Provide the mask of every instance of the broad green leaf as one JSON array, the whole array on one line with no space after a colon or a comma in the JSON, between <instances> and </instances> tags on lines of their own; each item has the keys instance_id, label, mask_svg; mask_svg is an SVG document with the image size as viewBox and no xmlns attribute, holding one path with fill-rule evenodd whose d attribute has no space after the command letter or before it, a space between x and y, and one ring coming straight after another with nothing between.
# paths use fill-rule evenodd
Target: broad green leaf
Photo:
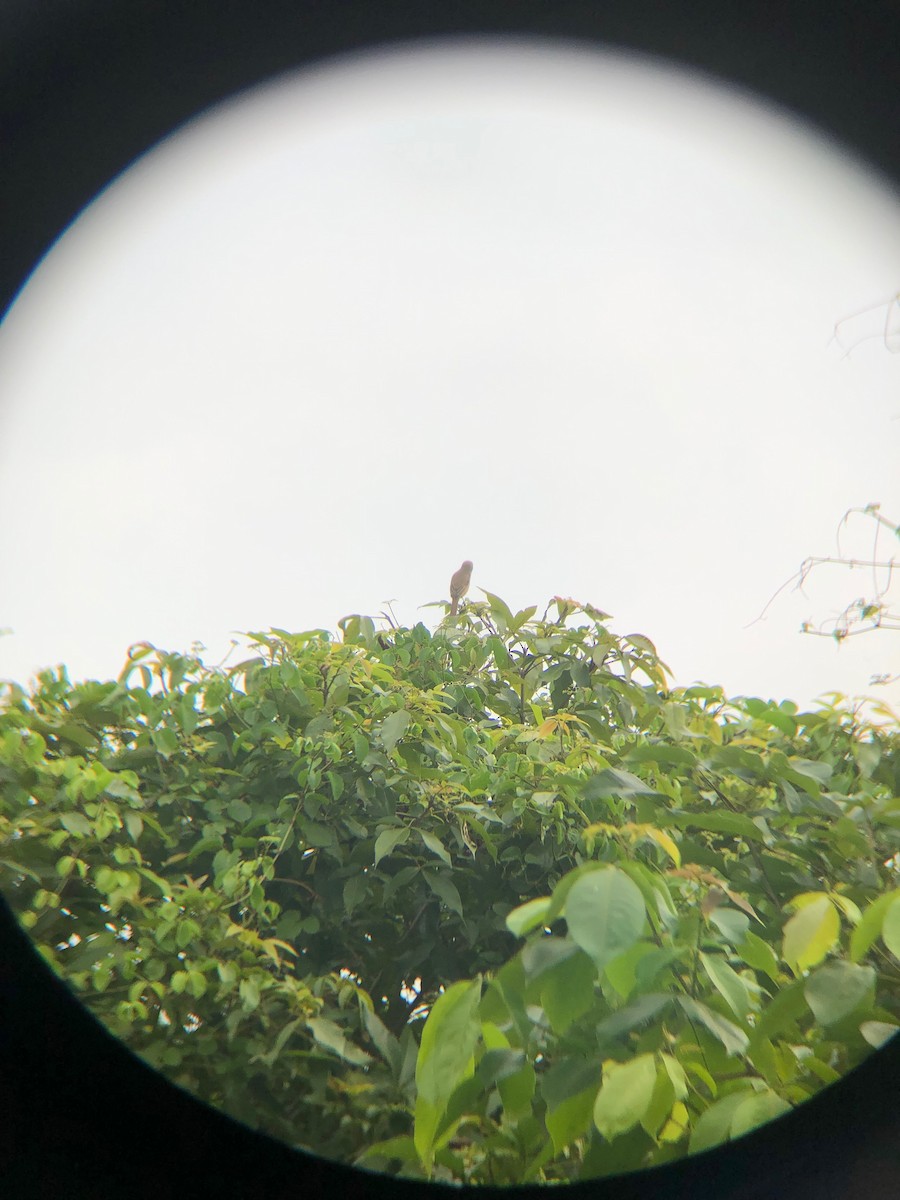
<instances>
[{"instance_id":1,"label":"broad green leaf","mask_svg":"<svg viewBox=\"0 0 900 1200\"><path fill-rule=\"evenodd\" d=\"M746 914L728 906L724 906L714 909L709 916L710 923L718 929L730 944L736 946L744 942L749 930L750 920Z\"/></svg>"},{"instance_id":2,"label":"broad green leaf","mask_svg":"<svg viewBox=\"0 0 900 1200\"><path fill-rule=\"evenodd\" d=\"M777 956L768 943L749 930L743 940L735 947L738 954L750 967L763 972L774 982L778 983L779 975Z\"/></svg>"},{"instance_id":3,"label":"broad green leaf","mask_svg":"<svg viewBox=\"0 0 900 1200\"><path fill-rule=\"evenodd\" d=\"M348 917L352 916L353 912L364 899L367 893L367 884L365 875L359 874L350 877L345 883L343 889L343 896L344 910Z\"/></svg>"},{"instance_id":4,"label":"broad green leaf","mask_svg":"<svg viewBox=\"0 0 900 1200\"><path fill-rule=\"evenodd\" d=\"M505 1112L512 1119L530 1111L535 1091L536 1079L534 1067L526 1060L516 1072L499 1077L498 1089Z\"/></svg>"},{"instance_id":5,"label":"broad green leaf","mask_svg":"<svg viewBox=\"0 0 900 1200\"><path fill-rule=\"evenodd\" d=\"M381 1055L390 1066L394 1077L398 1077L401 1064L401 1053L399 1041L388 1029L376 1014L366 1005L362 1005L362 1011L363 1023L369 1036Z\"/></svg>"},{"instance_id":6,"label":"broad green leaf","mask_svg":"<svg viewBox=\"0 0 900 1200\"><path fill-rule=\"evenodd\" d=\"M700 960L707 974L716 988L726 1001L739 1020L744 1020L750 1008L750 1000L745 983L737 973L728 965L723 956L700 952Z\"/></svg>"},{"instance_id":7,"label":"broad green leaf","mask_svg":"<svg viewBox=\"0 0 900 1200\"><path fill-rule=\"evenodd\" d=\"M602 1045L604 1041L620 1037L624 1033L629 1032L648 1023L664 1008L672 1003L673 997L665 994L651 994L638 997L635 1001L600 1021L596 1028L596 1034Z\"/></svg>"},{"instance_id":8,"label":"broad green leaf","mask_svg":"<svg viewBox=\"0 0 900 1200\"><path fill-rule=\"evenodd\" d=\"M817 1021L824 1026L833 1024L851 1013L874 993L876 974L874 968L839 960L825 965L809 976L805 982L804 995Z\"/></svg>"},{"instance_id":9,"label":"broad green leaf","mask_svg":"<svg viewBox=\"0 0 900 1200\"><path fill-rule=\"evenodd\" d=\"M434 1146L441 1120L447 1103L438 1104L430 1102L420 1092L416 1095L414 1114L414 1145L417 1155L424 1165L426 1172L430 1174L434 1156Z\"/></svg>"},{"instance_id":10,"label":"broad green leaf","mask_svg":"<svg viewBox=\"0 0 900 1200\"><path fill-rule=\"evenodd\" d=\"M135 842L139 840L144 828L144 824L142 818L137 812L131 811L127 811L123 813L123 822L130 838Z\"/></svg>"},{"instance_id":11,"label":"broad green leaf","mask_svg":"<svg viewBox=\"0 0 900 1200\"><path fill-rule=\"evenodd\" d=\"M747 1096L736 1107L731 1118L730 1133L731 1138L737 1138L791 1110L791 1105L775 1092L768 1089Z\"/></svg>"},{"instance_id":12,"label":"broad green leaf","mask_svg":"<svg viewBox=\"0 0 900 1200\"><path fill-rule=\"evenodd\" d=\"M436 868L424 868L422 874L430 888L447 907L462 917L463 913L462 901L457 888L449 873L442 872Z\"/></svg>"},{"instance_id":13,"label":"broad green leaf","mask_svg":"<svg viewBox=\"0 0 900 1200\"><path fill-rule=\"evenodd\" d=\"M628 876L613 866L583 875L569 891L565 906L565 916L571 937L588 953L601 969L610 960L630 948L639 938L643 930L646 915L644 901L639 888Z\"/></svg>"},{"instance_id":14,"label":"broad green leaf","mask_svg":"<svg viewBox=\"0 0 900 1200\"><path fill-rule=\"evenodd\" d=\"M802 980L798 980L786 987L781 988L757 1018L754 1027L754 1040L761 1037L772 1038L787 1031L800 1020L808 1015L809 1009L804 993Z\"/></svg>"},{"instance_id":15,"label":"broad green leaf","mask_svg":"<svg viewBox=\"0 0 900 1200\"><path fill-rule=\"evenodd\" d=\"M418 1156L414 1139L406 1135L399 1135L376 1143L363 1149L355 1161L361 1164L364 1160L375 1158L387 1161L396 1160L403 1162L416 1163Z\"/></svg>"},{"instance_id":16,"label":"broad green leaf","mask_svg":"<svg viewBox=\"0 0 900 1200\"><path fill-rule=\"evenodd\" d=\"M501 629L507 629L513 624L514 619L511 611L505 602L498 596L483 589L478 590L482 590L488 601L491 609L492 615L499 620Z\"/></svg>"},{"instance_id":17,"label":"broad green leaf","mask_svg":"<svg viewBox=\"0 0 900 1200\"><path fill-rule=\"evenodd\" d=\"M883 942L896 958L900 959L900 897L895 897L886 909L881 930Z\"/></svg>"},{"instance_id":18,"label":"broad green leaf","mask_svg":"<svg viewBox=\"0 0 900 1200\"><path fill-rule=\"evenodd\" d=\"M542 897L527 902L515 908L506 915L505 922L511 933L518 937L522 937L532 930L542 925L551 903L551 897Z\"/></svg>"},{"instance_id":19,"label":"broad green leaf","mask_svg":"<svg viewBox=\"0 0 900 1200\"><path fill-rule=\"evenodd\" d=\"M667 1071L658 1067L651 1100L640 1122L643 1128L651 1138L656 1139L661 1128L671 1113L675 1100L674 1086Z\"/></svg>"},{"instance_id":20,"label":"broad green leaf","mask_svg":"<svg viewBox=\"0 0 900 1200\"><path fill-rule=\"evenodd\" d=\"M636 984L638 967L645 958L659 954L659 947L647 941L640 941L621 954L607 962L604 969L607 979L623 1000L628 998Z\"/></svg>"},{"instance_id":21,"label":"broad green leaf","mask_svg":"<svg viewBox=\"0 0 900 1200\"><path fill-rule=\"evenodd\" d=\"M749 1042L748 1036L742 1029L726 1018L700 1002L686 996L678 996L678 1003L690 1018L703 1024L721 1042L728 1054L735 1055L743 1054L747 1049Z\"/></svg>"},{"instance_id":22,"label":"broad green leaf","mask_svg":"<svg viewBox=\"0 0 900 1200\"><path fill-rule=\"evenodd\" d=\"M340 1027L327 1018L316 1017L307 1019L307 1024L317 1043L330 1050L346 1061L357 1066L367 1066L373 1062L372 1057L349 1041Z\"/></svg>"},{"instance_id":23,"label":"broad green leaf","mask_svg":"<svg viewBox=\"0 0 900 1200\"><path fill-rule=\"evenodd\" d=\"M779 1067L779 1060L771 1039L761 1036L754 1030L748 1053L748 1058L761 1076L771 1085L778 1085L781 1081L781 1073Z\"/></svg>"},{"instance_id":24,"label":"broad green leaf","mask_svg":"<svg viewBox=\"0 0 900 1200\"><path fill-rule=\"evenodd\" d=\"M573 1022L589 1011L595 998L595 988L596 966L589 957L579 952L548 971L541 977L540 1000L552 1028L556 1034L564 1034Z\"/></svg>"},{"instance_id":25,"label":"broad green leaf","mask_svg":"<svg viewBox=\"0 0 900 1200\"><path fill-rule=\"evenodd\" d=\"M629 1130L639 1123L644 1116L650 1104L656 1082L657 1068L654 1054L646 1053L623 1064L609 1059L603 1065L603 1082L593 1106L593 1121L600 1133L608 1141Z\"/></svg>"},{"instance_id":26,"label":"broad green leaf","mask_svg":"<svg viewBox=\"0 0 900 1200\"><path fill-rule=\"evenodd\" d=\"M400 709L389 716L381 723L380 732L382 744L386 753L390 754L399 740L406 732L409 727L411 720L410 714L405 709Z\"/></svg>"},{"instance_id":27,"label":"broad green leaf","mask_svg":"<svg viewBox=\"0 0 900 1200\"><path fill-rule=\"evenodd\" d=\"M520 956L523 968L529 983L533 982L538 976L577 955L580 959L590 962L572 939L568 937L559 937L542 934L529 940L522 950Z\"/></svg>"},{"instance_id":28,"label":"broad green leaf","mask_svg":"<svg viewBox=\"0 0 900 1200\"><path fill-rule=\"evenodd\" d=\"M840 929L840 923L837 911L828 897L822 894L803 907L791 917L784 927L782 955L797 975L822 961L838 940Z\"/></svg>"},{"instance_id":29,"label":"broad green leaf","mask_svg":"<svg viewBox=\"0 0 900 1200\"><path fill-rule=\"evenodd\" d=\"M765 836L751 818L742 813L724 812L690 812L670 810L666 814L666 821L680 828L694 828L739 836L751 841L761 842L765 840Z\"/></svg>"},{"instance_id":30,"label":"broad green leaf","mask_svg":"<svg viewBox=\"0 0 900 1200\"><path fill-rule=\"evenodd\" d=\"M532 605L516 613L510 624L510 631L516 631L522 628L535 614L537 610L537 605Z\"/></svg>"},{"instance_id":31,"label":"broad green leaf","mask_svg":"<svg viewBox=\"0 0 900 1200\"><path fill-rule=\"evenodd\" d=\"M700 1115L691 1133L689 1144L689 1153L694 1154L707 1150L728 1140L731 1135L731 1125L736 1112L744 1102L756 1094L746 1088L732 1093L716 1101Z\"/></svg>"},{"instance_id":32,"label":"broad green leaf","mask_svg":"<svg viewBox=\"0 0 900 1200\"><path fill-rule=\"evenodd\" d=\"M419 829L419 833L424 844L429 851L438 857L449 866L452 865L450 856L438 837L431 833L423 829Z\"/></svg>"},{"instance_id":33,"label":"broad green leaf","mask_svg":"<svg viewBox=\"0 0 900 1200\"><path fill-rule=\"evenodd\" d=\"M684 1069L677 1059L666 1053L660 1053L660 1060L673 1085L673 1089L676 1099L681 1100L687 1096L689 1088L687 1077Z\"/></svg>"},{"instance_id":34,"label":"broad green leaf","mask_svg":"<svg viewBox=\"0 0 900 1200\"><path fill-rule=\"evenodd\" d=\"M867 1042L875 1048L879 1048L898 1033L900 1026L891 1023L878 1021L865 1021L860 1026L860 1032Z\"/></svg>"},{"instance_id":35,"label":"broad green leaf","mask_svg":"<svg viewBox=\"0 0 900 1200\"><path fill-rule=\"evenodd\" d=\"M591 1125L594 1102L597 1095L596 1085L561 1100L556 1106L547 1110L544 1120L556 1153L560 1152L578 1138L586 1134Z\"/></svg>"},{"instance_id":36,"label":"broad green leaf","mask_svg":"<svg viewBox=\"0 0 900 1200\"><path fill-rule=\"evenodd\" d=\"M416 1069L416 1080L419 1096L427 1103L442 1111L454 1090L464 1077L474 1069L473 1056L482 1028L477 1013L481 992L481 980L459 982L450 986L435 1002L423 1028Z\"/></svg>"},{"instance_id":37,"label":"broad green leaf","mask_svg":"<svg viewBox=\"0 0 900 1200\"><path fill-rule=\"evenodd\" d=\"M587 780L583 790L585 797L589 799L599 799L611 796L654 795L659 794L636 776L629 772L614 768L606 768L596 773Z\"/></svg>"},{"instance_id":38,"label":"broad green leaf","mask_svg":"<svg viewBox=\"0 0 900 1200\"><path fill-rule=\"evenodd\" d=\"M900 901L900 891L892 890L871 902L863 912L860 920L851 933L850 942L850 959L856 963L866 954L881 932L886 911L896 902Z\"/></svg>"},{"instance_id":39,"label":"broad green leaf","mask_svg":"<svg viewBox=\"0 0 900 1200\"><path fill-rule=\"evenodd\" d=\"M249 1012L253 1011L258 1007L260 999L259 987L254 979L242 979L239 984L239 993L242 1005L245 1011ZM179 974L185 975L185 984L186 982L186 971Z\"/></svg>"},{"instance_id":40,"label":"broad green leaf","mask_svg":"<svg viewBox=\"0 0 900 1200\"><path fill-rule=\"evenodd\" d=\"M166 728L151 731L151 739L156 749L163 758L168 759L178 751L179 745L178 738L173 730Z\"/></svg>"},{"instance_id":41,"label":"broad green leaf","mask_svg":"<svg viewBox=\"0 0 900 1200\"><path fill-rule=\"evenodd\" d=\"M409 836L409 829L405 827L387 829L381 832L376 839L374 850L374 866L377 867L382 859L388 855L398 846L406 842Z\"/></svg>"},{"instance_id":42,"label":"broad green leaf","mask_svg":"<svg viewBox=\"0 0 900 1200\"><path fill-rule=\"evenodd\" d=\"M92 832L92 828L90 823L84 814L76 812L65 812L60 814L60 822L67 831L82 836L89 836Z\"/></svg>"},{"instance_id":43,"label":"broad green leaf","mask_svg":"<svg viewBox=\"0 0 900 1200\"><path fill-rule=\"evenodd\" d=\"M228 805L227 812L234 820L240 823L245 823L253 815L253 811L249 804L241 798L237 798Z\"/></svg>"},{"instance_id":44,"label":"broad green leaf","mask_svg":"<svg viewBox=\"0 0 900 1200\"><path fill-rule=\"evenodd\" d=\"M629 749L625 756L625 761L632 762L652 761L667 766L693 766L696 761L696 754L686 748L660 741L640 743ZM669 706L664 711L665 717Z\"/></svg>"}]
</instances>

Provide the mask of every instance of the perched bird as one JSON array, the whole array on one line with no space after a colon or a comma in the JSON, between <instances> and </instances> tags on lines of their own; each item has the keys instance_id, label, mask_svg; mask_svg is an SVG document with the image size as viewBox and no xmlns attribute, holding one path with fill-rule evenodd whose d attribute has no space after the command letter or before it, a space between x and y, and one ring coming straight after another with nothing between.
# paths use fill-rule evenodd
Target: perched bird
<instances>
[{"instance_id":1,"label":"perched bird","mask_svg":"<svg viewBox=\"0 0 900 1200\"><path fill-rule=\"evenodd\" d=\"M450 591L451 601L450 616L457 615L460 599L467 593L470 583L473 563L466 559L459 569L452 574L450 581Z\"/></svg>"}]
</instances>

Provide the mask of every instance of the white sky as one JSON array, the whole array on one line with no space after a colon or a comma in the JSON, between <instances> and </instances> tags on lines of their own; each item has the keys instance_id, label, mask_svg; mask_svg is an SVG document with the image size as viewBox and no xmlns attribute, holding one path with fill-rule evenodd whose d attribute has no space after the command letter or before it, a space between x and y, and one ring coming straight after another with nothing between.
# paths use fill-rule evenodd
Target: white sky
<instances>
[{"instance_id":1,"label":"white sky","mask_svg":"<svg viewBox=\"0 0 900 1200\"><path fill-rule=\"evenodd\" d=\"M783 592L762 622L746 627L807 555L834 553L834 530L846 508L875 501L900 522L900 362L879 338L885 306L840 327L848 357L829 340L836 320L889 299L900 286L900 205L884 183L792 117L662 63L570 47L482 42L357 57L284 78L201 117L138 162L83 214L41 264L0 331L0 621L0 677L25 679L42 666L66 661L73 678L114 676L135 640L181 650L200 639L214 663L241 629L331 627L348 612L378 613L392 599L398 620L436 625L450 574L465 556L475 561L474 581L518 607L568 594L612 612L614 631L647 633L682 684L699 678L738 693L808 700L830 688L900 701L900 688L869 688L872 673L900 670L900 634L885 632L835 643L799 634L801 620L822 621L871 589L867 574L827 567L800 593ZM856 517L843 546L869 558L873 525Z\"/></svg>"}]
</instances>

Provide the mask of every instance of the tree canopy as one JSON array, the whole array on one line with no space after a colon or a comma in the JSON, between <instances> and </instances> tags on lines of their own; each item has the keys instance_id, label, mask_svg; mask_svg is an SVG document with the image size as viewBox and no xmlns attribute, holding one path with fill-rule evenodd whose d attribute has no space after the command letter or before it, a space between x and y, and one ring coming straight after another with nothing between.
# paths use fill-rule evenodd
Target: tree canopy
<instances>
[{"instance_id":1,"label":"tree canopy","mask_svg":"<svg viewBox=\"0 0 900 1200\"><path fill-rule=\"evenodd\" d=\"M808 1099L857 1064L900 1026L900 734L895 721L873 727L841 696L803 712L792 701L726 697L717 686L668 687L667 670L648 637L614 635L604 612L563 598L515 614L493 594L437 627L377 629L369 617L344 618L337 637L325 631L250 633L251 658L234 666L208 667L197 657L135 645L118 680L71 683L63 668L43 672L30 688L7 683L0 709L0 882L40 951L97 1017L142 1058L203 1100L293 1145L382 1172L470 1183L562 1182L639 1169L732 1139Z\"/></svg>"}]
</instances>

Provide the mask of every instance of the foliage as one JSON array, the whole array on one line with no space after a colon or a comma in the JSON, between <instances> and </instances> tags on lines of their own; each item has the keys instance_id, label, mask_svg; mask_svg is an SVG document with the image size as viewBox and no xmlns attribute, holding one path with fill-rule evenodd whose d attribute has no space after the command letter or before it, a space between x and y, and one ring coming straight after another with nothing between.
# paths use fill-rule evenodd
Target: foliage
<instances>
[{"instance_id":1,"label":"foliage","mask_svg":"<svg viewBox=\"0 0 900 1200\"><path fill-rule=\"evenodd\" d=\"M253 657L227 669L139 644L116 681L70 684L64 669L43 672L30 691L10 683L0 715L0 881L43 954L97 1016L138 1054L199 1097L293 1145L386 1172L480 1184L573 1180L652 1165L713 1145L793 1107L850 1069L900 1025L899 731L865 724L841 699L810 712L752 697L728 701L716 687L667 690L665 668L648 638L614 636L600 610L557 597L540 619L489 594L431 633L422 625L379 632L365 616L342 620L340 641L323 632L249 634Z\"/></svg>"}]
</instances>

